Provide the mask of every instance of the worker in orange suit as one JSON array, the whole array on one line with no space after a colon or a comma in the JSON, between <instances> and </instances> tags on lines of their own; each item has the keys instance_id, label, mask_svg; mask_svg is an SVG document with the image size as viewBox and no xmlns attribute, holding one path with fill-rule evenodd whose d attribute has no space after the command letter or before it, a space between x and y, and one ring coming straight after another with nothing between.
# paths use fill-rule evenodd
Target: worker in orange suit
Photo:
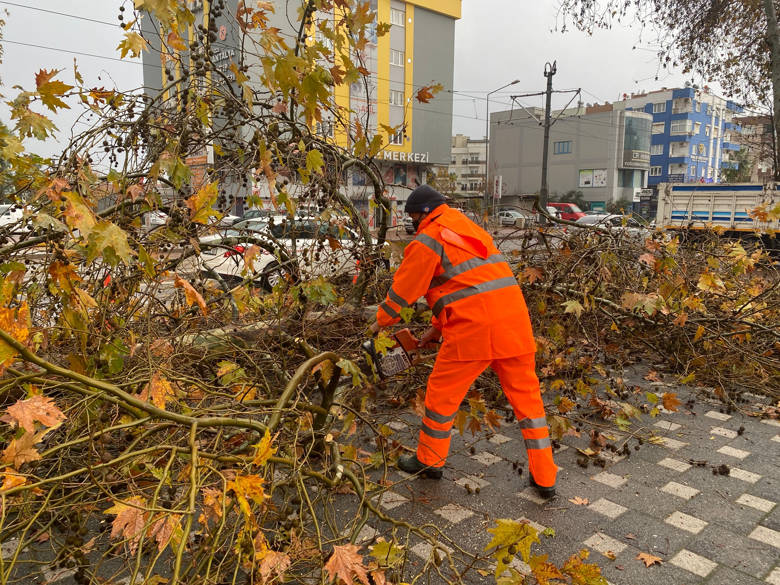
<instances>
[{"instance_id":1,"label":"worker in orange suit","mask_svg":"<svg viewBox=\"0 0 780 585\"><path fill-rule=\"evenodd\" d=\"M528 454L531 485L545 498L554 497L557 468L553 460L551 444L538 379L535 373L535 345L528 311L520 288L511 270L488 233L466 217L463 213L446 205L444 197L427 184L412 191L404 209L412 218L418 236L408 245L385 300L379 307L371 329L374 333L399 321L401 310L414 304L421 296L425 297L433 312L432 327L420 341L420 346L441 336L442 345L427 384L425 405L416 454L399 458L398 466L402 471L440 480L449 449L451 430L455 416L472 383L489 365L496 373L521 427Z\"/></svg>"}]
</instances>

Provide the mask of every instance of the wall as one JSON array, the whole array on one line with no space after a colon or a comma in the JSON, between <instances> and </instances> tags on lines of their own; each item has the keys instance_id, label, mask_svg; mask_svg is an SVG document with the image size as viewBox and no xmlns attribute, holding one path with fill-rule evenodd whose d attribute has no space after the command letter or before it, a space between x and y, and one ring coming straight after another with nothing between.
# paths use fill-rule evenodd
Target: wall
<instances>
[{"instance_id":1,"label":"wall","mask_svg":"<svg viewBox=\"0 0 780 585\"><path fill-rule=\"evenodd\" d=\"M454 72L455 19L417 7L414 11L414 62L413 89L415 93L422 86L440 82L445 87L428 104L421 104L414 100L413 135L412 151L417 152L430 152L430 163L449 164L452 129L452 95Z\"/></svg>"},{"instance_id":2,"label":"wall","mask_svg":"<svg viewBox=\"0 0 780 585\"><path fill-rule=\"evenodd\" d=\"M620 169L623 165L622 156L623 111L607 111L585 116L560 117L551 129L549 146L548 185L550 193L563 194L572 190L581 190L586 200L607 202L633 197L636 188L641 187L641 173L636 173L637 183L625 186L620 185ZM498 174L503 176L504 194L510 196L538 193L540 189L543 146L543 128L537 120L516 112L501 112L491 115L490 161L491 175ZM581 186L580 170L598 170L606 184L602 186ZM555 143L571 141L571 153L555 154Z\"/></svg>"}]
</instances>

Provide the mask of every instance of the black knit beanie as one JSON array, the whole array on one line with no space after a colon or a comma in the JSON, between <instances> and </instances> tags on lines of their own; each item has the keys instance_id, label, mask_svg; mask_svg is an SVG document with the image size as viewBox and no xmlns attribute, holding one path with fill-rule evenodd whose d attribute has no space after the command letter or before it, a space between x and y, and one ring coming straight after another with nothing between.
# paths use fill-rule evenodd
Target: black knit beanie
<instances>
[{"instance_id":1,"label":"black knit beanie","mask_svg":"<svg viewBox=\"0 0 780 585\"><path fill-rule=\"evenodd\" d=\"M423 185L413 190L406 202L405 207L405 213L428 213L437 207L445 203L446 199L443 195L428 185Z\"/></svg>"}]
</instances>

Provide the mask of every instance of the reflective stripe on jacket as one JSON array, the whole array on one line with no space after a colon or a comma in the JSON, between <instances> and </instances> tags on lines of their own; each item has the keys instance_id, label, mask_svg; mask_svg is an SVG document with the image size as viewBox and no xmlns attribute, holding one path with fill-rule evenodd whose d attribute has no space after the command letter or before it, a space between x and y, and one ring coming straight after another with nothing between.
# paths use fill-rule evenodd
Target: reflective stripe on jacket
<instances>
[{"instance_id":1,"label":"reflective stripe on jacket","mask_svg":"<svg viewBox=\"0 0 780 585\"><path fill-rule=\"evenodd\" d=\"M395 275L391 289L377 312L377 320L382 327L399 321L402 310L424 295L433 313L432 324L442 332L444 342L440 352L441 357L458 360L491 359L534 353L535 347L529 316L522 293L510 268L488 234L459 211L442 204L421 222L417 237L405 249L404 258Z\"/></svg>"}]
</instances>

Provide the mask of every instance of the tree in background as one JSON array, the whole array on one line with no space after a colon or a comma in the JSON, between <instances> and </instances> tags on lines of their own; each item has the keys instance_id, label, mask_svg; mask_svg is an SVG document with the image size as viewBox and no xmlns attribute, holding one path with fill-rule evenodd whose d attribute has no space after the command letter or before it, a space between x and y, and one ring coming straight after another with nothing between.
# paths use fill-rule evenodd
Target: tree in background
<instances>
[{"instance_id":1,"label":"tree in background","mask_svg":"<svg viewBox=\"0 0 780 585\"><path fill-rule=\"evenodd\" d=\"M632 213L633 209L633 202L629 199L623 198L616 201L608 202L606 205L606 211L609 213L624 214L628 214Z\"/></svg>"},{"instance_id":2,"label":"tree in background","mask_svg":"<svg viewBox=\"0 0 780 585\"><path fill-rule=\"evenodd\" d=\"M448 173L446 166L437 169L435 176L432 176L431 181L431 186L443 194L449 196L454 196L458 186L457 181L457 175L454 173Z\"/></svg>"},{"instance_id":3,"label":"tree in background","mask_svg":"<svg viewBox=\"0 0 780 585\"><path fill-rule=\"evenodd\" d=\"M734 160L730 161L729 166L722 170L722 176L724 181L729 183L744 182L750 182L753 168L753 161L751 161L748 150L743 147L737 152L733 154Z\"/></svg>"},{"instance_id":4,"label":"tree in background","mask_svg":"<svg viewBox=\"0 0 780 585\"><path fill-rule=\"evenodd\" d=\"M562 33L571 25L579 29L590 32L598 28L609 28L615 23L638 23L643 29L650 28L655 34L660 66L664 68L682 68L683 73L698 74L707 80L715 80L720 83L726 93L748 104L774 103L773 111L780 111L780 39L777 22L777 6L774 0L563 0L559 9ZM774 119L774 133L780 136L780 119Z\"/></svg>"}]
</instances>

